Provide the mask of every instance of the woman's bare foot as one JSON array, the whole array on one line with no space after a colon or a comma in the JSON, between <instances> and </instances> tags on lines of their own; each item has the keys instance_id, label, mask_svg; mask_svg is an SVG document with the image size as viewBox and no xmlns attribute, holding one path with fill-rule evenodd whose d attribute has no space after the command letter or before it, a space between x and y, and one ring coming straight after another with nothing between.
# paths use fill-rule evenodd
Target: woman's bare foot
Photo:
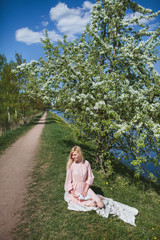
<instances>
[{"instance_id":1,"label":"woman's bare foot","mask_svg":"<svg viewBox=\"0 0 160 240\"><path fill-rule=\"evenodd\" d=\"M101 208L105 207L104 206L103 200L102 202L101 200L97 202L97 207Z\"/></svg>"}]
</instances>

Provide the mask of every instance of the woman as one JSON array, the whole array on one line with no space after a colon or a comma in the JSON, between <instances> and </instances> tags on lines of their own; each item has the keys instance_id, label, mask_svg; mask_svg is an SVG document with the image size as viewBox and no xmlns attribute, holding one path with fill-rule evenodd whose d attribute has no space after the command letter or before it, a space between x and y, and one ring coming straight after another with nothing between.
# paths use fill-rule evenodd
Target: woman
<instances>
[{"instance_id":1,"label":"woman","mask_svg":"<svg viewBox=\"0 0 160 240\"><path fill-rule=\"evenodd\" d=\"M102 201L99 196L98 197L90 187L90 185L92 185L94 178L89 162L87 160L83 160L83 155L80 146L76 146L71 149L69 159L67 165L67 172L65 184L65 190L68 191L69 195L69 201L71 201L77 204L83 205L91 207L96 207L103 208L104 205Z\"/></svg>"}]
</instances>

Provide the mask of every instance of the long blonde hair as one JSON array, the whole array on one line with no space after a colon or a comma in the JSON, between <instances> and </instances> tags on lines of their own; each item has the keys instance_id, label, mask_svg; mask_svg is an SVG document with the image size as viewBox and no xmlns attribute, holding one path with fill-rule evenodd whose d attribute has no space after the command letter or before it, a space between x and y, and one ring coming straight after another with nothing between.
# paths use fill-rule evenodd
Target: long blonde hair
<instances>
[{"instance_id":1,"label":"long blonde hair","mask_svg":"<svg viewBox=\"0 0 160 240\"><path fill-rule=\"evenodd\" d=\"M78 153L80 160L81 163L83 160L83 154L81 148L79 146L75 146L71 149L70 154L68 158L67 167L67 169L69 169L73 162L72 156L73 152L77 151L76 152Z\"/></svg>"}]
</instances>

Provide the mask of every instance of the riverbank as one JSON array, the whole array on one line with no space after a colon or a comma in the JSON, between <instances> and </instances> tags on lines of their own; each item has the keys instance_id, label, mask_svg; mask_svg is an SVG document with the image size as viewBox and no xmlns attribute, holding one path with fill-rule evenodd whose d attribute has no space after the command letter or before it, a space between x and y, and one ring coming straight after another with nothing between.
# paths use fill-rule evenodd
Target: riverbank
<instances>
[{"instance_id":1,"label":"riverbank","mask_svg":"<svg viewBox=\"0 0 160 240\"><path fill-rule=\"evenodd\" d=\"M136 180L128 169L121 165L117 165L114 169L115 173L112 177L108 179L99 171L94 168L94 145L91 143L85 144L76 140L73 136L72 130L69 125L55 115L49 113L47 116L47 121L41 137L41 144L36 159L36 164L32 176L32 180L29 187L25 206L20 215L20 219L19 224L15 232L15 240L22 239L33 240L37 239L48 240L74 239L75 240L103 240L137 240L141 239L145 240L158 239L160 232L159 218L160 200L159 190L154 184L148 183L142 180ZM103 195L130 206L135 207L140 211L136 219L136 228L121 221L117 217L111 216L107 219L97 215L95 212L79 212L69 211L64 200L64 184L66 172L66 164L70 149L77 144L81 146L83 150L85 158L91 163L95 178L93 187L94 191Z\"/></svg>"}]
</instances>

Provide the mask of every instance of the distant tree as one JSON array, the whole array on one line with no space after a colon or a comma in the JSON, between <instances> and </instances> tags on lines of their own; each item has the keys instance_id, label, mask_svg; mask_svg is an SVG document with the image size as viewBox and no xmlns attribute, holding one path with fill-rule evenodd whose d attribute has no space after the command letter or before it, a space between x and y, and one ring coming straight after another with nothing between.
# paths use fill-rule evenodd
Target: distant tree
<instances>
[{"instance_id":1,"label":"distant tree","mask_svg":"<svg viewBox=\"0 0 160 240\"><path fill-rule=\"evenodd\" d=\"M0 100L1 104L0 111L1 119L1 123L0 125L5 127L3 128L5 128L9 125L8 121L10 121L10 117L11 115L14 116L15 114L15 109L17 108L19 96L19 92L16 83L16 79L13 73L12 72L12 67L10 63L5 63L2 70L1 71L0 90Z\"/></svg>"},{"instance_id":2,"label":"distant tree","mask_svg":"<svg viewBox=\"0 0 160 240\"><path fill-rule=\"evenodd\" d=\"M28 98L26 92L28 80L28 77L26 73L23 73L19 72L16 74L14 73L16 79L16 83L18 90L19 94L19 98L18 101L19 107L18 112L19 110L19 115L21 115L25 116L25 112L29 107L29 103ZM15 55L15 60L16 60L13 64L13 69L14 69L19 65L20 65L26 62L26 60L22 58L22 55L17 53Z\"/></svg>"},{"instance_id":3,"label":"distant tree","mask_svg":"<svg viewBox=\"0 0 160 240\"><path fill-rule=\"evenodd\" d=\"M0 71L1 71L3 67L7 61L7 60L4 54L0 54Z\"/></svg>"},{"instance_id":4,"label":"distant tree","mask_svg":"<svg viewBox=\"0 0 160 240\"><path fill-rule=\"evenodd\" d=\"M29 75L26 73L20 72L20 71L15 73L14 70L16 67L26 62L27 61L21 57L23 56L17 53L15 55L15 63L13 60L8 63L7 64L7 60L5 56L1 54L0 57L0 62L1 66L0 73L0 128L3 132L4 131L12 126L17 125L20 120L23 117L25 117L26 113L30 112L35 109L40 110L45 110L46 107L41 98L37 96L35 100L29 96L28 96L27 92Z\"/></svg>"}]
</instances>

